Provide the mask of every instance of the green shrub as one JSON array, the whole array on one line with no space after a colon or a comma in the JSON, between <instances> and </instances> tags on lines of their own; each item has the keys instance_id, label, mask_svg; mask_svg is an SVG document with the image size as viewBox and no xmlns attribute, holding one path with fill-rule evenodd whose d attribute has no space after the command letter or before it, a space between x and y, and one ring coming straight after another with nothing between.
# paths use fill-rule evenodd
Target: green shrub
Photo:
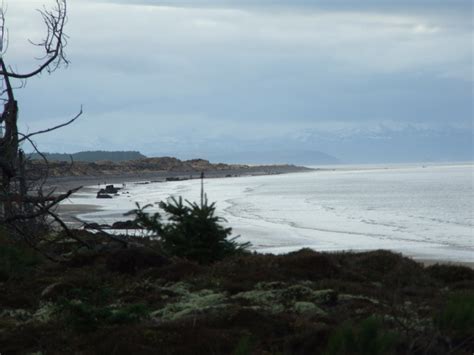
<instances>
[{"instance_id":1,"label":"green shrub","mask_svg":"<svg viewBox=\"0 0 474 355\"><path fill-rule=\"evenodd\" d=\"M104 324L123 324L136 322L145 317L150 312L145 304L134 304L125 306L121 308L113 308L109 306L103 307L96 306L89 303L75 300L71 301L64 300L59 306L60 313L64 316L66 321L76 330L82 332L90 332L95 330Z\"/></svg>"},{"instance_id":2,"label":"green shrub","mask_svg":"<svg viewBox=\"0 0 474 355\"><path fill-rule=\"evenodd\" d=\"M24 277L35 266L40 263L41 259L38 254L31 250L10 245L0 244L0 281L6 281L12 278Z\"/></svg>"},{"instance_id":3,"label":"green shrub","mask_svg":"<svg viewBox=\"0 0 474 355\"><path fill-rule=\"evenodd\" d=\"M395 348L397 341L397 334L384 329L383 322L378 318L374 317L370 317L356 324L349 322L345 323L335 330L329 339L325 354L329 355L346 354L359 354L367 355L388 354L395 353Z\"/></svg>"},{"instance_id":4,"label":"green shrub","mask_svg":"<svg viewBox=\"0 0 474 355\"><path fill-rule=\"evenodd\" d=\"M108 324L120 324L131 323L136 322L148 315L149 311L148 307L143 304L133 304L116 310L111 312L109 316L105 319Z\"/></svg>"},{"instance_id":5,"label":"green shrub","mask_svg":"<svg viewBox=\"0 0 474 355\"><path fill-rule=\"evenodd\" d=\"M101 285L94 286L90 285L84 285L86 286L72 288L71 290L64 295L69 299L73 299L80 300L86 302L90 302L96 304L105 304L111 300L114 296L115 290L110 287L106 287Z\"/></svg>"},{"instance_id":6,"label":"green shrub","mask_svg":"<svg viewBox=\"0 0 474 355\"><path fill-rule=\"evenodd\" d=\"M463 292L454 294L449 297L443 309L439 313L435 319L435 322L442 331L455 332L461 336L474 334L474 293L472 292Z\"/></svg>"},{"instance_id":7,"label":"green shrub","mask_svg":"<svg viewBox=\"0 0 474 355\"><path fill-rule=\"evenodd\" d=\"M243 335L239 340L235 348L232 353L234 355L247 355L252 354L253 342L253 341L252 337L248 335Z\"/></svg>"},{"instance_id":8,"label":"green shrub","mask_svg":"<svg viewBox=\"0 0 474 355\"><path fill-rule=\"evenodd\" d=\"M426 267L425 271L426 270L430 276L445 283L452 284L457 282L474 280L474 270L468 267L459 265L452 265L437 264Z\"/></svg>"},{"instance_id":9,"label":"green shrub","mask_svg":"<svg viewBox=\"0 0 474 355\"><path fill-rule=\"evenodd\" d=\"M168 221L164 222L159 212L152 215L145 212L150 205L141 208L137 203L137 209L128 213L136 215L136 223L141 227L159 236L161 241L163 251L169 255L182 257L202 264L214 262L228 256L243 252L248 247L250 243L239 243L233 238L228 238L231 233L231 228L226 228L219 223L224 219L215 216L215 203L209 204L206 198L200 204L188 202L184 203L181 197L179 199L171 198L170 202L160 202L159 206L167 215Z\"/></svg>"}]
</instances>

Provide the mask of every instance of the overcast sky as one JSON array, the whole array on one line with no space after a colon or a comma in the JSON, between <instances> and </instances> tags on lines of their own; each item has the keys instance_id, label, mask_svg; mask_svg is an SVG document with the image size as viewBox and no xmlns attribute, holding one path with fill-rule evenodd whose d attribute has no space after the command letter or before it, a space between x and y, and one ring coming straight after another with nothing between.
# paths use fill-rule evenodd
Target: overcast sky
<instances>
[{"instance_id":1,"label":"overcast sky","mask_svg":"<svg viewBox=\"0 0 474 355\"><path fill-rule=\"evenodd\" d=\"M213 150L246 151L241 145L267 142L266 150L283 139L288 139L297 151L299 141L307 145L308 135L349 139L353 136L384 137L409 129L421 135L454 132L452 139L445 137L447 144L456 144L456 135L470 136L472 149L473 84L473 18L472 1L413 0L409 1L241 1L69 0L67 32L70 36L67 53L71 63L67 69L29 80L26 87L17 92L22 130L35 130L69 119L83 104L84 114L80 121L62 131L36 139L44 151L71 152L88 149L134 149L148 154L205 155ZM53 3L48 0L8 0L7 20L10 42L6 60L19 71L34 69L37 64L33 58L40 53L26 41L41 39L44 32L36 8ZM326 149L313 141L310 149ZM325 151L333 155L345 155L341 152Z\"/></svg>"}]
</instances>

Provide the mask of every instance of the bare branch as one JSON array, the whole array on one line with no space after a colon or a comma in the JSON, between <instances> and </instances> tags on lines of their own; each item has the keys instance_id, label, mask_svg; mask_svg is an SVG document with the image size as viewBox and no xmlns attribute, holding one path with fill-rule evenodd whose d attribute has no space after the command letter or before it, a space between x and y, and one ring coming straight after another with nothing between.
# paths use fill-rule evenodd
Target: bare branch
<instances>
[{"instance_id":1,"label":"bare branch","mask_svg":"<svg viewBox=\"0 0 474 355\"><path fill-rule=\"evenodd\" d=\"M72 218L81 223L82 223L82 228L90 230L94 230L98 232L98 234L109 238L113 240L121 243L126 247L127 247L129 243L125 240L119 237L113 235L104 231L104 229L90 224L84 221L77 217Z\"/></svg>"},{"instance_id":2,"label":"bare branch","mask_svg":"<svg viewBox=\"0 0 474 355\"><path fill-rule=\"evenodd\" d=\"M91 247L88 243L77 237L73 234L61 218L56 214L50 210L46 212L62 227L65 232L66 232L67 236L85 246L89 249L91 249Z\"/></svg>"},{"instance_id":3,"label":"bare branch","mask_svg":"<svg viewBox=\"0 0 474 355\"><path fill-rule=\"evenodd\" d=\"M3 75L3 79L6 87L5 90L7 94L8 98L8 101L14 101L14 97L13 90L10 80L10 78L8 75L4 74ZM0 57L0 75L2 75L2 73L6 72L6 66L2 57Z\"/></svg>"},{"instance_id":4,"label":"bare branch","mask_svg":"<svg viewBox=\"0 0 474 355\"><path fill-rule=\"evenodd\" d=\"M4 56L8 39L5 16L6 11L2 5L0 12L0 99L5 102L0 118L0 126L5 128L5 132L0 138L0 224L5 225L11 230L15 230L34 248L38 247L37 241L45 241L44 237L38 235L39 240L35 240L37 234L48 229L52 223L57 224L65 230L66 235L85 246L89 245L73 235L66 225L54 211L56 206L82 187L75 188L63 194L55 195L54 189L45 195L42 190L47 177L48 163L46 156L42 154L31 138L36 135L53 131L71 124L83 114L82 105L78 114L68 121L53 127L27 134L18 133L18 106L13 93L18 89L18 85L12 86L13 79L21 79L20 88L26 84L26 79L46 71L50 73L68 62L64 52L68 37L64 32L64 27L67 21L66 10L66 0L55 0L55 7L48 9L44 8L39 11L46 28L45 38L39 43L31 43L42 48L43 56L37 59L42 61L37 69L27 73L20 73L13 67L6 64ZM29 176L26 169L27 161L19 144L27 140L36 152L40 155L46 164L46 174L39 174L38 178Z\"/></svg>"},{"instance_id":5,"label":"bare branch","mask_svg":"<svg viewBox=\"0 0 474 355\"><path fill-rule=\"evenodd\" d=\"M36 180L40 180L42 178L42 182L38 185L40 185L39 190L41 191L48 177L49 165L49 163L45 155L41 152L33 141L26 135L22 133L19 132L17 133L23 137L20 141L25 140L27 140L33 148L38 155L42 158L45 164L46 168L46 172L41 178L41 176Z\"/></svg>"},{"instance_id":6,"label":"bare branch","mask_svg":"<svg viewBox=\"0 0 474 355\"><path fill-rule=\"evenodd\" d=\"M6 11L4 8L4 4L2 0L0 15L0 37L1 35L0 42L0 53L2 54L4 53L5 35L5 15Z\"/></svg>"},{"instance_id":7,"label":"bare branch","mask_svg":"<svg viewBox=\"0 0 474 355\"><path fill-rule=\"evenodd\" d=\"M67 126L75 121L83 114L83 111L82 104L79 112L75 117L68 121L59 125L50 128L35 132L25 135L23 135L23 138L19 139L19 143L20 143L25 140L29 140L31 137L35 135L47 133L58 129Z\"/></svg>"},{"instance_id":8,"label":"bare branch","mask_svg":"<svg viewBox=\"0 0 474 355\"><path fill-rule=\"evenodd\" d=\"M13 227L16 231L17 233L23 237L24 243L25 241L28 245L30 247L34 250L40 253L51 261L56 263L62 261L58 259L43 251L39 248L30 240L22 229L17 225L13 225Z\"/></svg>"},{"instance_id":9,"label":"bare branch","mask_svg":"<svg viewBox=\"0 0 474 355\"><path fill-rule=\"evenodd\" d=\"M41 216L49 213L50 209L69 197L74 193L80 190L83 187L81 186L74 189L70 190L65 193L58 196L49 198L49 199L38 197L30 197L26 198L26 202L33 202L37 203L42 202L50 202L43 205L35 212L30 214L19 214L8 217L1 221L3 225L4 224L8 224L18 220L30 220ZM10 198L14 198L11 195Z\"/></svg>"},{"instance_id":10,"label":"bare branch","mask_svg":"<svg viewBox=\"0 0 474 355\"><path fill-rule=\"evenodd\" d=\"M68 65L69 62L66 57L64 49L67 44L67 36L64 32L64 27L67 21L67 7L66 0L56 0L56 5L53 9L49 10L45 8L39 12L46 27L46 36L41 42L37 43L30 42L38 46L43 47L44 56L40 59L44 61L37 69L27 73L19 73L9 70L2 66L0 70L0 75L6 77L18 79L25 79L30 78L39 74L46 70L50 73L55 70L63 64ZM2 35L2 43L4 38L4 25L5 21L3 11L0 12L0 27Z\"/></svg>"}]
</instances>

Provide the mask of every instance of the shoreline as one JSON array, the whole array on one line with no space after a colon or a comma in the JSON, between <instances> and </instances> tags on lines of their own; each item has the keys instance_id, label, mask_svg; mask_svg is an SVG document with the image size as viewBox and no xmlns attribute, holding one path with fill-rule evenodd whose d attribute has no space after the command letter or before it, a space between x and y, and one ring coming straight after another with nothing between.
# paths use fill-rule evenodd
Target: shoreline
<instances>
[{"instance_id":1,"label":"shoreline","mask_svg":"<svg viewBox=\"0 0 474 355\"><path fill-rule=\"evenodd\" d=\"M95 205L89 204L66 204L64 205L59 205L57 211L67 224L71 225L75 228L79 227L80 223L76 218L78 214L92 213L101 211L101 208ZM442 265L459 266L464 266L474 270L474 262L466 261L458 261L450 259L438 259L421 254L412 254L400 252L396 250L386 249L392 252L401 254L404 257L411 259L420 264L426 267L438 264ZM324 254L327 253L342 252L359 253L373 251L379 249L358 250L344 249L327 251L310 248L310 249ZM268 254L277 255L282 255L295 252L306 248L302 247L282 254L278 253L264 252L257 250L253 250L258 254L264 255ZM123 233L128 233L125 229Z\"/></svg>"},{"instance_id":2,"label":"shoreline","mask_svg":"<svg viewBox=\"0 0 474 355\"><path fill-rule=\"evenodd\" d=\"M54 189L58 192L64 192L82 185L83 188L107 184L113 184L134 183L148 181L155 183L167 182L166 178L178 178L183 181L200 178L201 171L155 171L153 172L114 174L107 175L89 176L84 175L78 176L50 177L45 184L45 189ZM269 165L267 166L258 166L245 168L241 168L217 170L204 171L204 175L205 179L236 177L261 176L287 174L319 171L327 169L319 169L290 165Z\"/></svg>"},{"instance_id":3,"label":"shoreline","mask_svg":"<svg viewBox=\"0 0 474 355\"><path fill-rule=\"evenodd\" d=\"M73 229L77 227L73 224L79 224L77 217L79 214L86 213L92 213L101 211L101 208L98 206L90 204L58 204L56 211L66 224L71 225Z\"/></svg>"},{"instance_id":4,"label":"shoreline","mask_svg":"<svg viewBox=\"0 0 474 355\"><path fill-rule=\"evenodd\" d=\"M159 172L142 174L130 174L103 176L73 176L61 178L54 178L50 179L48 187L54 186L59 191L64 191L78 186L83 185L84 189L80 190L79 194L87 192L91 193L98 184L115 184L144 182L157 183L166 182L166 178L182 178L182 182L191 179L199 179L200 173L195 172L178 172L163 171ZM68 224L77 228L80 224L76 218L78 215L102 211L102 207L92 204L76 204L66 203L59 206L58 211ZM445 258L438 258L423 254L413 254L407 253L393 249L386 249L401 254L425 266L437 264L448 265L459 265L468 267L474 270L474 262L470 261L461 261ZM299 169L294 166L284 172L282 168L268 167L266 171L259 167L251 172L247 169L236 169L232 170L232 177L244 177L281 174L322 171L327 169ZM205 178L224 178L229 177L229 171L210 171L205 173ZM337 250L340 251L351 251L350 248ZM256 250L257 253L262 254L261 251ZM320 252L326 252L322 249Z\"/></svg>"}]
</instances>

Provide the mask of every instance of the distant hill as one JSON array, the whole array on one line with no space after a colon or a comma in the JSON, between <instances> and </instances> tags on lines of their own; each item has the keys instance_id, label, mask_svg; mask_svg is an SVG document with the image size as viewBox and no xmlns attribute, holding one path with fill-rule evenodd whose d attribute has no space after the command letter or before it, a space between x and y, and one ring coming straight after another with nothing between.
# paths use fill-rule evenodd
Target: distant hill
<instances>
[{"instance_id":1,"label":"distant hill","mask_svg":"<svg viewBox=\"0 0 474 355\"><path fill-rule=\"evenodd\" d=\"M220 176L249 174L276 174L292 172L299 172L311 170L306 168L292 165L285 165L252 166L237 164L211 163L207 160L199 159L185 160L185 161L170 157L157 157L155 158L147 158L127 161L115 162L105 160L93 162L75 161L73 165L65 161L58 161L50 160L47 166L42 160L32 160L28 162L27 168L31 171L40 173L46 169L49 177L95 177L118 176L138 176L143 177L148 174L156 177L175 176L183 175L188 176L192 175L198 176L200 172L205 172L209 175Z\"/></svg>"},{"instance_id":2,"label":"distant hill","mask_svg":"<svg viewBox=\"0 0 474 355\"><path fill-rule=\"evenodd\" d=\"M75 161L91 162L104 161L118 162L142 159L146 158L146 156L137 151L83 151L71 154L57 153L43 153L49 161L71 161L70 156ZM43 159L36 153L28 155L31 159L36 160Z\"/></svg>"}]
</instances>

